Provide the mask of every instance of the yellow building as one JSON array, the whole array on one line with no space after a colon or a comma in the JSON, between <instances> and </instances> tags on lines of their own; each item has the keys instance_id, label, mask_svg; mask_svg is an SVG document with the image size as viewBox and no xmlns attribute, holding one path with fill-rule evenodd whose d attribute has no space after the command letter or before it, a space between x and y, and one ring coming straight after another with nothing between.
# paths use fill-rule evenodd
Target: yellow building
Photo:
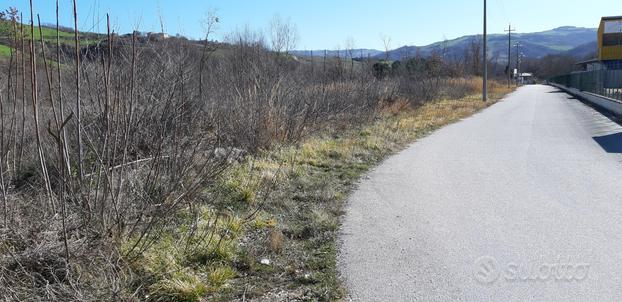
<instances>
[{"instance_id":1,"label":"yellow building","mask_svg":"<svg viewBox=\"0 0 622 302\"><path fill-rule=\"evenodd\" d=\"M606 61L622 61L622 16L618 16L614 17L603 17L601 20L598 32L598 52L599 60L607 65L615 62L608 62ZM616 62L615 66L620 62Z\"/></svg>"}]
</instances>

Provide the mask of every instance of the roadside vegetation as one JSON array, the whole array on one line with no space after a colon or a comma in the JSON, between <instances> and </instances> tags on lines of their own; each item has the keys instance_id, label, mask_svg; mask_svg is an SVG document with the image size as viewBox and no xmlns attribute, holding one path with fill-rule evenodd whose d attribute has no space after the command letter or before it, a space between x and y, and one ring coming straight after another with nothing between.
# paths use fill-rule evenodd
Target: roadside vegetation
<instances>
[{"instance_id":1,"label":"roadside vegetation","mask_svg":"<svg viewBox=\"0 0 622 302\"><path fill-rule=\"evenodd\" d=\"M268 35L247 28L230 34L225 44L209 41L220 20L212 13L205 20L206 38L202 41L135 32L129 35L74 33L36 24L23 24L14 9L2 15L2 41L4 46L0 76L0 295L6 301L250 301L335 300L344 296L336 269L336 237L344 202L357 179L385 157L435 129L475 113L494 102L481 103L481 80L473 72L477 51L463 61L445 60L441 53L392 62L350 57L308 60L290 55L298 36L292 23L275 17ZM493 82L491 88L495 100L510 90Z\"/></svg>"},{"instance_id":2,"label":"roadside vegetation","mask_svg":"<svg viewBox=\"0 0 622 302\"><path fill-rule=\"evenodd\" d=\"M341 286L336 265L340 219L348 195L355 187L357 180L386 157L399 151L409 144L443 126L469 116L495 103L512 90L493 81L491 99L488 103L481 102L481 94L476 93L481 85L481 79L475 78L468 80L475 93L456 99L440 98L415 107L405 100L384 104L375 118L356 127L326 129L295 145L278 146L250 157L230 168L237 174L236 184L254 184L267 177L276 184L270 188L269 197L262 200L262 207L255 220L246 229L238 246L238 256L244 265L234 265L240 276L232 280L231 287L216 295L223 301L236 300L241 296L250 301L334 301L345 297L345 289ZM263 186L251 185L242 187L235 191L236 196L257 196ZM270 260L269 265L261 264L261 259Z\"/></svg>"}]
</instances>

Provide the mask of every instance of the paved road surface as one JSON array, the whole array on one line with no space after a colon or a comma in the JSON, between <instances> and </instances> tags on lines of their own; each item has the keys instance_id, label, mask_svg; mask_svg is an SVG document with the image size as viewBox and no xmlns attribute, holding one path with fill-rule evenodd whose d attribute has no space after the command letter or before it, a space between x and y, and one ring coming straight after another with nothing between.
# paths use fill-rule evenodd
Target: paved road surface
<instances>
[{"instance_id":1,"label":"paved road surface","mask_svg":"<svg viewBox=\"0 0 622 302\"><path fill-rule=\"evenodd\" d=\"M442 129L388 160L374 170L351 197L342 229L340 267L353 301L620 301L622 293L622 127L568 95L548 86L526 86L511 95L504 101L470 118Z\"/></svg>"}]
</instances>

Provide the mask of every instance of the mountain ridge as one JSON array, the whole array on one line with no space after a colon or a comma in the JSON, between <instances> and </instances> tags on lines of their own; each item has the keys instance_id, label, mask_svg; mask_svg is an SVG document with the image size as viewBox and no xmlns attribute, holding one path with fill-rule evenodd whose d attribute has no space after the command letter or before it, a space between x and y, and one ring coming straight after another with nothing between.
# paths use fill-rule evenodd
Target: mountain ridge
<instances>
[{"instance_id":1,"label":"mountain ridge","mask_svg":"<svg viewBox=\"0 0 622 302\"><path fill-rule=\"evenodd\" d=\"M528 58L539 58L549 55L569 55L580 59L593 55L596 51L597 29L571 26L561 26L556 28L539 32L525 33L516 33L512 35L512 46L517 42L521 44L520 54ZM449 40L440 41L422 46L405 45L389 51L389 60L398 60L413 57L419 55L425 57L438 53L450 58L460 59L473 44L481 44L481 35L475 35L468 35ZM508 47L507 34L490 34L488 37L489 59L496 59L501 62L507 62L508 55L507 51ZM355 59L369 56L375 59L386 59L386 52L374 49L358 49L352 52ZM311 51L293 51L292 54L300 56L312 56L317 57L324 56L324 50L315 50ZM327 56L349 58L349 53L344 50L326 50ZM516 52L514 45L511 52L511 60L515 60ZM363 55L358 54L363 51Z\"/></svg>"}]
</instances>

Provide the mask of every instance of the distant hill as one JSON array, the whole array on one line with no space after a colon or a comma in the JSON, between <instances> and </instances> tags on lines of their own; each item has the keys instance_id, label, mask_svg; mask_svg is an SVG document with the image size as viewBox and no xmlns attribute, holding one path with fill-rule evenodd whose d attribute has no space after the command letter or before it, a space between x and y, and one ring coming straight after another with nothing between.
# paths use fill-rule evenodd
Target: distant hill
<instances>
[{"instance_id":1,"label":"distant hill","mask_svg":"<svg viewBox=\"0 0 622 302\"><path fill-rule=\"evenodd\" d=\"M368 57L374 57L385 52L382 51L371 49L352 49L352 56L355 58ZM295 56L314 57L323 57L325 54L325 50L298 50L290 52ZM350 56L349 52L345 50L326 50L326 55L329 57L336 57L349 58Z\"/></svg>"},{"instance_id":2,"label":"distant hill","mask_svg":"<svg viewBox=\"0 0 622 302\"><path fill-rule=\"evenodd\" d=\"M565 54L574 56L581 59L596 52L597 29L567 26L545 31L533 33L516 33L512 35L512 45L520 41L522 54L529 58L540 58L547 55L556 54ZM470 35L450 40L441 41L425 46L403 46L389 52L389 59L396 60L412 57L418 54L425 57L430 56L433 52L444 53L445 57L458 59L462 58L472 41L481 41L481 35ZM507 34L493 34L488 36L489 58L496 58L501 62L507 61ZM376 59L384 59L386 55L384 51L369 49L355 50L355 57L362 57L358 52L363 52L363 57L370 56ZM311 56L311 51L295 51L294 54L300 56ZM313 50L313 56L324 56L324 50ZM328 51L328 56L337 56L337 51ZM512 47L512 60L516 54L515 47ZM338 54L342 57L346 56L343 50Z\"/></svg>"},{"instance_id":3,"label":"distant hill","mask_svg":"<svg viewBox=\"0 0 622 302\"><path fill-rule=\"evenodd\" d=\"M518 42L522 45L520 48L521 53L526 57L531 58L540 58L547 55L567 53L581 57L587 55L592 51L596 51L596 47L597 30L593 28L574 27L570 26L565 26L550 30L534 33L518 33L512 35L512 45ZM470 44L474 41L480 40L482 36L472 35L462 37L452 40L437 42L423 47L409 46L402 47L395 50L390 53L390 58L393 60L401 59L407 53L406 57L411 56L417 52L417 48L422 56L429 56L435 51L439 53L443 53L450 58L461 58ZM503 62L507 62L508 36L503 34L494 34L488 36L488 40L489 54L490 58L496 58ZM512 56L516 56L516 47L512 48ZM375 56L381 58L384 56ZM594 46L593 50L589 49Z\"/></svg>"},{"instance_id":4,"label":"distant hill","mask_svg":"<svg viewBox=\"0 0 622 302\"><path fill-rule=\"evenodd\" d=\"M575 55L581 58L596 50L597 29L566 26L547 31L532 33L517 33L512 35L512 45L518 42L522 45L520 50L523 55L529 58L540 58L547 55L556 54L566 54ZM460 58L464 55L466 50L472 42L480 40L482 36L474 35L470 35L451 40L444 41L421 47L411 46L405 46L391 51L390 58L394 60L415 55L418 50L421 56L429 56L435 51L439 53L443 53L450 58ZM497 58L501 61L507 61L507 35L501 34L493 34L488 36L488 40L489 54L490 58ZM512 48L512 56L516 56L515 47ZM375 57L381 59L385 55L379 55Z\"/></svg>"},{"instance_id":5,"label":"distant hill","mask_svg":"<svg viewBox=\"0 0 622 302\"><path fill-rule=\"evenodd\" d=\"M579 59L594 58L596 58L597 54L597 50L598 46L597 41L593 41L585 44L580 45L564 53L564 54L572 56Z\"/></svg>"},{"instance_id":6,"label":"distant hill","mask_svg":"<svg viewBox=\"0 0 622 302\"><path fill-rule=\"evenodd\" d=\"M5 21L0 21L0 58L6 58L10 56L12 46L14 37L12 33L12 23ZM48 48L49 47L55 47L57 36L55 25L42 25L41 28L34 26L34 37L36 42L38 43L42 37ZM83 46L87 46L95 43L105 37L104 35L90 32L80 32L80 44ZM61 27L58 35L60 44L74 45L74 34L71 28ZM25 34L26 40L30 39L30 28L28 24L24 24L25 28Z\"/></svg>"},{"instance_id":7,"label":"distant hill","mask_svg":"<svg viewBox=\"0 0 622 302\"><path fill-rule=\"evenodd\" d=\"M512 35L512 44L518 42L522 43L521 51L527 58L540 58L547 55L554 54L569 55L581 59L594 56L596 52L597 29L566 26L546 31L533 33L517 33ZM445 57L452 59L461 59L470 45L474 41L481 42L481 36L475 35L470 35L450 40L442 41L423 46L405 46L389 51L390 60L398 60L419 55L426 57L435 52L444 53ZM501 34L491 34L488 39L489 51L489 58L496 59L501 63L507 61L507 35ZM8 31L4 29L8 23L0 21L0 57L7 57L10 52L10 41L11 37L7 36ZM354 58L364 58L371 57L375 59L384 59L386 55L384 51L372 49L355 49L351 52ZM325 50L297 50L290 53L296 56L301 57L323 57ZM55 44L56 32L54 28L47 26L42 26L43 38L51 45ZM81 33L81 45L87 45L105 37L101 34L89 33ZM73 44L73 34L70 29L61 29L60 37L62 44ZM349 58L351 54L344 50L326 50L326 56L333 57ZM39 39L38 27L35 27L35 38ZM512 60L516 56L515 47L512 47Z\"/></svg>"}]
</instances>

